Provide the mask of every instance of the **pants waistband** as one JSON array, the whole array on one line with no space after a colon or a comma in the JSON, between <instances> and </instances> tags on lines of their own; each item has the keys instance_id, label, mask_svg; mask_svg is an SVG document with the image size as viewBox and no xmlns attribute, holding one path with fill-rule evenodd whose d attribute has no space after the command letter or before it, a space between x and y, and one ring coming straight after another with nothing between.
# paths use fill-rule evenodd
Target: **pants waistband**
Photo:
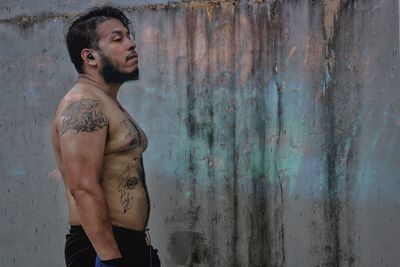
<instances>
[{"instance_id":1,"label":"pants waistband","mask_svg":"<svg viewBox=\"0 0 400 267\"><path fill-rule=\"evenodd\" d=\"M139 231L121 227L116 226L112 226L113 232L115 234L124 236L127 238L131 237L134 238L144 238L146 234L145 231ZM82 226L80 225L71 225L69 230L70 234L86 234Z\"/></svg>"}]
</instances>

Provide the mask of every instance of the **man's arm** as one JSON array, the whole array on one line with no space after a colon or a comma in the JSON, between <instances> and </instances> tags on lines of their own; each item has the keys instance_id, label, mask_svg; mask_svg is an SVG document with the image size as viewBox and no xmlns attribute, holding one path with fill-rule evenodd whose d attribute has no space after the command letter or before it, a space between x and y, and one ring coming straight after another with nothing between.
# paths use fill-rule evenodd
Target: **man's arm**
<instances>
[{"instance_id":1,"label":"man's arm","mask_svg":"<svg viewBox=\"0 0 400 267\"><path fill-rule=\"evenodd\" d=\"M68 103L61 113L58 122L58 130L62 157L65 170L66 185L74 200L81 224L101 260L105 260L117 258L121 257L117 244L113 235L107 203L102 189L100 183L100 179L102 171L104 150L107 136L108 120L101 110L99 101L94 99L79 99Z\"/></svg>"}]
</instances>

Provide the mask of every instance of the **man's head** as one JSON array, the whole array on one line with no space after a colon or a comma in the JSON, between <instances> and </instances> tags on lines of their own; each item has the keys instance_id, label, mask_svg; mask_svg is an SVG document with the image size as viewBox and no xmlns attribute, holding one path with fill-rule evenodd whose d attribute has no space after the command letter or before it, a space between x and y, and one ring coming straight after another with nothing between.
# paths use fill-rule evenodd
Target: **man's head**
<instances>
[{"instance_id":1,"label":"man's head","mask_svg":"<svg viewBox=\"0 0 400 267\"><path fill-rule=\"evenodd\" d=\"M79 74L86 73L89 69L98 71L107 83L122 83L128 80L134 80L138 79L139 70L138 67L138 57L135 51L136 45L132 39L129 27L130 21L120 10L109 6L95 8L90 10L73 21L66 36L66 41L71 60Z\"/></svg>"}]
</instances>

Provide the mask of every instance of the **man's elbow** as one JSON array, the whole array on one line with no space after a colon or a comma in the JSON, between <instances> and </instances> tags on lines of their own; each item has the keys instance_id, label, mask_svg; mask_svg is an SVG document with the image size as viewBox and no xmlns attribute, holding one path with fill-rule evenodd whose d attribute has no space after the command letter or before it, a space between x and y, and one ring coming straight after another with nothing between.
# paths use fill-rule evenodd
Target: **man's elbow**
<instances>
[{"instance_id":1,"label":"man's elbow","mask_svg":"<svg viewBox=\"0 0 400 267\"><path fill-rule=\"evenodd\" d=\"M79 200L79 199L97 195L102 192L101 191L101 186L97 183L77 183L73 184L70 184L69 189L70 194L71 194L75 201Z\"/></svg>"}]
</instances>

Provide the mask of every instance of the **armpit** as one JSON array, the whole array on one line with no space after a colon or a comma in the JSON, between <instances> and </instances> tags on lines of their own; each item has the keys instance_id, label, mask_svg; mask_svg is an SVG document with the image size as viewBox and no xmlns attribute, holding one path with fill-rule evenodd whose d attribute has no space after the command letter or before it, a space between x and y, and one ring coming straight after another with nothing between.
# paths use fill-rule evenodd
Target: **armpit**
<instances>
[{"instance_id":1,"label":"armpit","mask_svg":"<svg viewBox=\"0 0 400 267\"><path fill-rule=\"evenodd\" d=\"M82 132L92 132L103 128L108 126L108 121L106 117L102 112L99 105L99 101L94 99L81 99L70 104L62 111L61 116L63 119L62 124L59 130L60 135L62 135L70 130L75 130L76 134Z\"/></svg>"}]
</instances>

